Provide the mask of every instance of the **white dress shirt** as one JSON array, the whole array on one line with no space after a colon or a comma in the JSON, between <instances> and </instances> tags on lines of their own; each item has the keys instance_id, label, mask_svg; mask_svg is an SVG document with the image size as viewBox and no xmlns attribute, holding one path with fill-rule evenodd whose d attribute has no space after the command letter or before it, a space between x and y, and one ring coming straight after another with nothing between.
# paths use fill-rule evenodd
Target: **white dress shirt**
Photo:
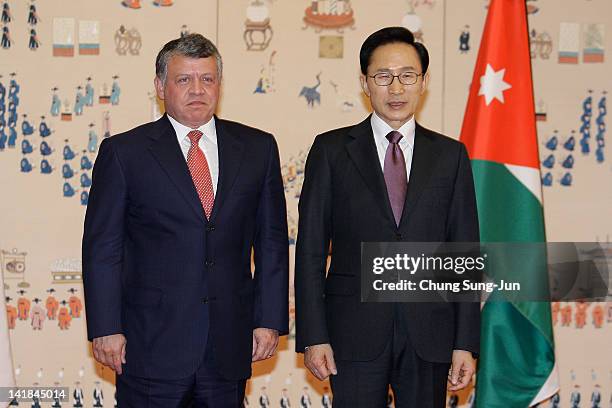
<instances>
[{"instance_id":1,"label":"white dress shirt","mask_svg":"<svg viewBox=\"0 0 612 408\"><path fill-rule=\"evenodd\" d=\"M211 175L213 190L216 195L219 172L219 166L218 149L216 129L214 115L210 121L201 126L197 129L192 129L180 123L169 115L168 117L175 131L183 156L187 160L189 150L191 146L191 142L187 134L193 130L199 130L204 134L200 139L198 145L206 157Z\"/></svg>"},{"instance_id":2,"label":"white dress shirt","mask_svg":"<svg viewBox=\"0 0 612 408\"><path fill-rule=\"evenodd\" d=\"M384 174L384 162L387 148L390 143L386 137L393 129L374 112L371 117L371 124L380 164ZM399 144L404 156L406 167L407 181L409 180L414 149L415 131L415 120L413 115L411 119L403 125L397 131L403 135L399 142Z\"/></svg>"}]
</instances>

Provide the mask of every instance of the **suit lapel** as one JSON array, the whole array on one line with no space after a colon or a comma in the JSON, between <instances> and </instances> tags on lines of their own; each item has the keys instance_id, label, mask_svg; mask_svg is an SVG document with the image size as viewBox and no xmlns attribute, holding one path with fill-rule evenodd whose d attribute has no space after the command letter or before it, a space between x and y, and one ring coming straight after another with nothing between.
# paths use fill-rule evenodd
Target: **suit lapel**
<instances>
[{"instance_id":1,"label":"suit lapel","mask_svg":"<svg viewBox=\"0 0 612 408\"><path fill-rule=\"evenodd\" d=\"M415 135L415 142L411 169L406 198L400 223L401 226L406 223L414 209L418 200L432 173L435 169L438 156L438 151L433 142L427 130L416 124Z\"/></svg>"},{"instance_id":2,"label":"suit lapel","mask_svg":"<svg viewBox=\"0 0 612 408\"><path fill-rule=\"evenodd\" d=\"M349 132L350 140L346 146L348 153L368 187L374 195L378 204L388 220L397 229L392 210L389 202L387 190L377 151L371 126L370 117L367 119L352 128Z\"/></svg>"},{"instance_id":3,"label":"suit lapel","mask_svg":"<svg viewBox=\"0 0 612 408\"><path fill-rule=\"evenodd\" d=\"M217 136L219 163L219 178L218 185L211 217L211 221L215 220L225 200L230 192L240 168L244 148L243 143L238 137L230 132L225 121L219 119L215 117Z\"/></svg>"},{"instance_id":4,"label":"suit lapel","mask_svg":"<svg viewBox=\"0 0 612 408\"><path fill-rule=\"evenodd\" d=\"M163 117L156 122L158 129L155 133L151 135L152 143L149 149L162 168L179 191L182 196L201 221L205 223L205 218L202 206L198 196L185 159L181 150L174 129L165 114Z\"/></svg>"}]
</instances>

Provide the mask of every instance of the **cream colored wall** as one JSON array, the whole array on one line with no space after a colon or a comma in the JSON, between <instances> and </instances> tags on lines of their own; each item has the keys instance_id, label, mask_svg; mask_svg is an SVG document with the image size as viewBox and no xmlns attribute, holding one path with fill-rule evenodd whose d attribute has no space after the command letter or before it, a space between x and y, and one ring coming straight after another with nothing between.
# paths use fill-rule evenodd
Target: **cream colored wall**
<instances>
[{"instance_id":1,"label":"cream colored wall","mask_svg":"<svg viewBox=\"0 0 612 408\"><path fill-rule=\"evenodd\" d=\"M411 6L422 23L424 40L431 54L431 78L429 92L417 118L425 126L458 138L486 11L486 0L352 0L356 23L351 29L315 31L313 27L304 28L304 12L310 0L267 0L274 35L267 50L247 52L243 37L247 8L251 0L174 0L172 7L154 7L151 0L142 0L140 10L123 7L119 1L36 0L40 21L36 27L42 45L35 52L27 49L27 1L8 0L14 19L9 25L14 44L10 49L0 49L0 81L8 88L9 73L14 72L21 86L19 114L27 113L37 128L41 114L55 132L51 135L53 175L39 174L40 156L37 150L29 156L37 167L29 174L19 172L21 132L18 124L17 148L0 151L0 184L3 190L0 201L0 250L27 252L25 280L30 284L25 297L46 299L48 288L55 287L58 300L67 299L70 285L52 284L51 265L59 259L79 259L84 209L77 197L62 198L61 153L66 138L77 153L87 146L88 123L93 122L101 140L102 112L110 111L113 134L150 120L155 56L162 44L178 35L184 23L191 32L199 32L217 42L225 63L220 116L272 131L279 143L285 173L299 169L316 133L361 121L368 112L359 87L358 51L366 36L382 26L399 25ZM543 159L548 153L543 144L555 128L564 139L572 129L579 131L582 101L588 88L594 91L592 142L594 146L596 105L604 90L612 89L609 56L600 64L561 65L556 61L560 22L605 23L607 44L611 43L612 3L606 0L536 0L528 3L540 9L528 18L533 28L550 33L554 47L549 59L535 58L533 64L536 100L543 99L547 103L548 121L538 123ZM108 407L112 402L112 375L94 364L86 341L84 318L73 319L69 330L60 330L56 321L45 321L43 330L34 332L29 321L18 321L12 335L15 365L22 367L17 381L21 385L60 383L71 387L79 380L86 392L86 406L90 406L93 386L100 375ZM550 241L583 241L604 240L612 234L612 187L609 142L604 163L597 163L592 153L583 157L577 150L573 186L565 187L558 183L559 164L554 167L555 184L544 188L547 234ZM585 328L556 327L557 351L562 384L562 406L566 408L574 382L580 385L587 401L596 382L602 385L605 402L609 397L610 363L603 357L610 338L610 318L600 330L593 327L590 316ZM282 388L287 388L295 407L305 384L316 407L321 400L312 389L322 391L322 385L306 375L291 339L282 342L280 355L267 363L256 364L249 387L250 407L255 405L262 386L266 386L274 407L278 405ZM100 56L52 57L53 17L72 17L78 20L99 20L101 29ZM51 88L57 86L62 97L74 104L75 88L91 75L97 101L69 123L50 116ZM120 24L139 29L143 44L138 56L117 56L113 38ZM345 57L338 59L319 58L319 38L323 35L343 36ZM103 83L110 85L114 74L120 75L121 97L118 106L99 105L97 97ZM253 94L263 66L267 70L274 51L274 93ZM314 85L317 73L321 72L321 103L311 108L298 95L303 86ZM287 183L289 214L294 222L297 218L295 193L299 191L300 177ZM459 36L465 24L469 25L471 50L465 54L459 53ZM11 305L16 305L19 280L6 280ZM343 100L353 102L354 108L346 113L339 106ZM42 139L36 133L29 137L38 148ZM78 294L82 300L82 289L77 283ZM63 379L57 374L63 368Z\"/></svg>"}]
</instances>

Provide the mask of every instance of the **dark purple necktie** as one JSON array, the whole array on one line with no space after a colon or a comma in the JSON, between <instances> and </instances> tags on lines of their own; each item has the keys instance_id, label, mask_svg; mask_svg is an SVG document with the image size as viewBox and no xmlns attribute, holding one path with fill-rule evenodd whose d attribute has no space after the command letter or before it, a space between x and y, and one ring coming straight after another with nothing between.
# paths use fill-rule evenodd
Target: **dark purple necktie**
<instances>
[{"instance_id":1,"label":"dark purple necktie","mask_svg":"<svg viewBox=\"0 0 612 408\"><path fill-rule=\"evenodd\" d=\"M403 136L399 131L391 131L386 137L390 142L387 148L385 156L383 172L390 202L396 223L399 226L406 196L407 188L407 177L405 159L402 151L398 143Z\"/></svg>"}]
</instances>

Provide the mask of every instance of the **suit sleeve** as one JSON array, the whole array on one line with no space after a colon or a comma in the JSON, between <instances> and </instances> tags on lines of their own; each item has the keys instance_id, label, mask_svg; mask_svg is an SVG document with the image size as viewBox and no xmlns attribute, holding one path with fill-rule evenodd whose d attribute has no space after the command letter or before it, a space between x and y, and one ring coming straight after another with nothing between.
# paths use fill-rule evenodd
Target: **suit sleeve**
<instances>
[{"instance_id":1,"label":"suit sleeve","mask_svg":"<svg viewBox=\"0 0 612 408\"><path fill-rule=\"evenodd\" d=\"M465 147L462 143L459 153L458 166L447 226L447 241L452 242L479 242L479 226L473 177L469 158ZM476 302L461 302L455 304L455 350L467 350L478 355L480 346L480 304Z\"/></svg>"},{"instance_id":2,"label":"suit sleeve","mask_svg":"<svg viewBox=\"0 0 612 408\"><path fill-rule=\"evenodd\" d=\"M121 315L121 273L123 258L124 224L127 191L125 177L111 139L105 139L101 145L93 172L93 179L85 219L82 247L82 268L87 314L87 322L88 340L122 332Z\"/></svg>"},{"instance_id":3,"label":"suit sleeve","mask_svg":"<svg viewBox=\"0 0 612 408\"><path fill-rule=\"evenodd\" d=\"M315 141L309 153L306 164L304 181L299 202L299 223L296 250L295 281L296 323L296 352L303 352L305 347L317 344L329 343L325 313L325 297L324 292L327 261L331 232L331 188L332 182L328 157L319 135Z\"/></svg>"},{"instance_id":4,"label":"suit sleeve","mask_svg":"<svg viewBox=\"0 0 612 408\"><path fill-rule=\"evenodd\" d=\"M255 276L255 305L254 322L256 328L268 328L278 330L281 335L288 335L288 283L289 275L287 213L283 184L280 167L279 151L274 138L270 136L270 145L266 172L257 213L257 226L254 246Z\"/></svg>"}]
</instances>

